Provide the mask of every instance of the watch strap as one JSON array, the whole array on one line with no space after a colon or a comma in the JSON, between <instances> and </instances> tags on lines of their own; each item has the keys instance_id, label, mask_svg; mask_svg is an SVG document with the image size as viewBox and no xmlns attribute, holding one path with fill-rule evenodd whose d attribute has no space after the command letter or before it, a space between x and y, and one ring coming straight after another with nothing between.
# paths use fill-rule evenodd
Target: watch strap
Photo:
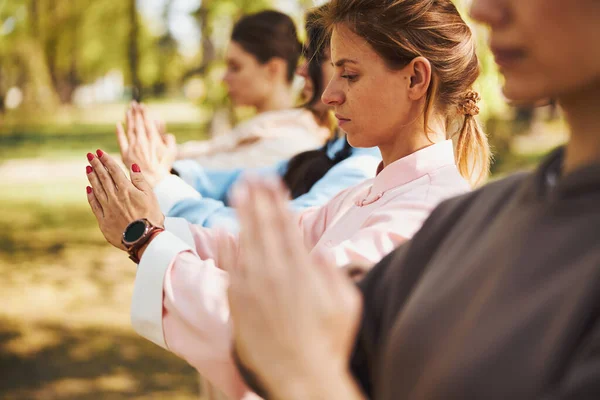
<instances>
[{"instance_id":1,"label":"watch strap","mask_svg":"<svg viewBox=\"0 0 600 400\"><path fill-rule=\"evenodd\" d=\"M141 248L154 238L157 235L166 230L161 227L151 226L148 232L138 241L133 245L126 250L128 254L130 259L137 264L141 263L140 262L139 252Z\"/></svg>"}]
</instances>

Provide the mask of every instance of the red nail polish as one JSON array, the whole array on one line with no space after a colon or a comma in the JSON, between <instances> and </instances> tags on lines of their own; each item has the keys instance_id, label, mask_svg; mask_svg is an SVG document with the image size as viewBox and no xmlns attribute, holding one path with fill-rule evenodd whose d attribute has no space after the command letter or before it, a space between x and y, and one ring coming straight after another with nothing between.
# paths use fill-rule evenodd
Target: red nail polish
<instances>
[{"instance_id":1,"label":"red nail polish","mask_svg":"<svg viewBox=\"0 0 600 400\"><path fill-rule=\"evenodd\" d=\"M87 157L88 161L92 161L94 157L95 156L91 153L87 153Z\"/></svg>"},{"instance_id":2,"label":"red nail polish","mask_svg":"<svg viewBox=\"0 0 600 400\"><path fill-rule=\"evenodd\" d=\"M92 188L89 186L86 187L87 194L91 194L92 192Z\"/></svg>"},{"instance_id":3,"label":"red nail polish","mask_svg":"<svg viewBox=\"0 0 600 400\"><path fill-rule=\"evenodd\" d=\"M98 149L96 152L96 153L99 159L100 158L104 155L104 154L102 150Z\"/></svg>"},{"instance_id":4,"label":"red nail polish","mask_svg":"<svg viewBox=\"0 0 600 400\"><path fill-rule=\"evenodd\" d=\"M132 167L132 171L137 173L141 172L141 171L140 167L136 164L133 164Z\"/></svg>"},{"instance_id":5,"label":"red nail polish","mask_svg":"<svg viewBox=\"0 0 600 400\"><path fill-rule=\"evenodd\" d=\"M93 168L90 166L86 166L86 173L89 174L93 171Z\"/></svg>"}]
</instances>

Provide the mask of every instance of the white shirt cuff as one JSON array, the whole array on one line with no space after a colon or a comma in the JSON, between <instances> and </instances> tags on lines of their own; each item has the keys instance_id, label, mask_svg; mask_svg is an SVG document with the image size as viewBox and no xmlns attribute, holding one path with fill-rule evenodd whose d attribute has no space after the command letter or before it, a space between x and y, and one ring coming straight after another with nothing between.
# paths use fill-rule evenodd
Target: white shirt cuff
<instances>
[{"instance_id":1,"label":"white shirt cuff","mask_svg":"<svg viewBox=\"0 0 600 400\"><path fill-rule=\"evenodd\" d=\"M166 349L167 349L163 331L163 293L164 281L167 270L179 253L186 251L196 252L189 246L172 233L166 231L159 234L153 239L144 252L137 270L131 306L131 322L134 329L141 336Z\"/></svg>"},{"instance_id":2,"label":"white shirt cuff","mask_svg":"<svg viewBox=\"0 0 600 400\"><path fill-rule=\"evenodd\" d=\"M190 198L201 198L201 195L192 187L186 183L178 176L170 174L164 178L155 186L154 191L157 197L161 211L166 215L174 205L183 200Z\"/></svg>"},{"instance_id":3,"label":"white shirt cuff","mask_svg":"<svg viewBox=\"0 0 600 400\"><path fill-rule=\"evenodd\" d=\"M164 223L166 231L170 232L176 236L190 247L195 249L195 243L190 228L190 223L186 220L184 218L166 217Z\"/></svg>"}]
</instances>

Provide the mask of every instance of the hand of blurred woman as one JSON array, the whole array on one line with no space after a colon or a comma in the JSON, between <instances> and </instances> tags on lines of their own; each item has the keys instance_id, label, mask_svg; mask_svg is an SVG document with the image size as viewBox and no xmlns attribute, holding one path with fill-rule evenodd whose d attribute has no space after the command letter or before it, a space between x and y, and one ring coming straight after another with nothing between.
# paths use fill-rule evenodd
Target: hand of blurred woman
<instances>
[{"instance_id":1,"label":"hand of blurred woman","mask_svg":"<svg viewBox=\"0 0 600 400\"><path fill-rule=\"evenodd\" d=\"M126 114L126 127L121 123L117 124L116 132L122 158L124 165L138 164L143 171L148 182L153 187L163 178L168 175L176 158L177 152L175 137L169 134L161 134L160 129L155 120L152 119L149 112L145 106L133 102Z\"/></svg>"},{"instance_id":2,"label":"hand of blurred woman","mask_svg":"<svg viewBox=\"0 0 600 400\"><path fill-rule=\"evenodd\" d=\"M97 220L101 231L108 242L117 248L125 249L121 242L123 233L128 224L138 219L146 218L156 226L163 226L164 218L153 190L141 172L137 164L130 165L131 171L131 182L118 164L110 155L98 150L96 156L91 153L87 155L90 166L86 167L87 176L91 186L87 188L88 201Z\"/></svg>"},{"instance_id":3,"label":"hand of blurred woman","mask_svg":"<svg viewBox=\"0 0 600 400\"><path fill-rule=\"evenodd\" d=\"M286 194L280 182L251 180L242 183L233 191L233 201L241 219L240 252L238 258L228 252L223 265L230 273L229 299L233 323L235 348L241 363L255 374L273 398L312 398L312 391L330 390L322 387L336 382L347 388L343 392L354 395L339 398L351 398L358 393L351 382L347 369L349 359L361 313L361 299L357 290L348 278L324 259L312 260L306 250L296 223L288 210ZM336 383L330 387L341 388Z\"/></svg>"}]
</instances>

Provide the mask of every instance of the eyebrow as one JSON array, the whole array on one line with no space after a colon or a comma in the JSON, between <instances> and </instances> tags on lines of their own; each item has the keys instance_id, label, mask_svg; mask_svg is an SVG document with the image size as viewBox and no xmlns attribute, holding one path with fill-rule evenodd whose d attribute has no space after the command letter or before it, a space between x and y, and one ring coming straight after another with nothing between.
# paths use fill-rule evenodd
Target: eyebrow
<instances>
[{"instance_id":1,"label":"eyebrow","mask_svg":"<svg viewBox=\"0 0 600 400\"><path fill-rule=\"evenodd\" d=\"M345 59L341 59L335 62L335 64L331 64L337 67L340 67L347 63L352 64L358 64L358 62L354 60L343 58Z\"/></svg>"}]
</instances>

